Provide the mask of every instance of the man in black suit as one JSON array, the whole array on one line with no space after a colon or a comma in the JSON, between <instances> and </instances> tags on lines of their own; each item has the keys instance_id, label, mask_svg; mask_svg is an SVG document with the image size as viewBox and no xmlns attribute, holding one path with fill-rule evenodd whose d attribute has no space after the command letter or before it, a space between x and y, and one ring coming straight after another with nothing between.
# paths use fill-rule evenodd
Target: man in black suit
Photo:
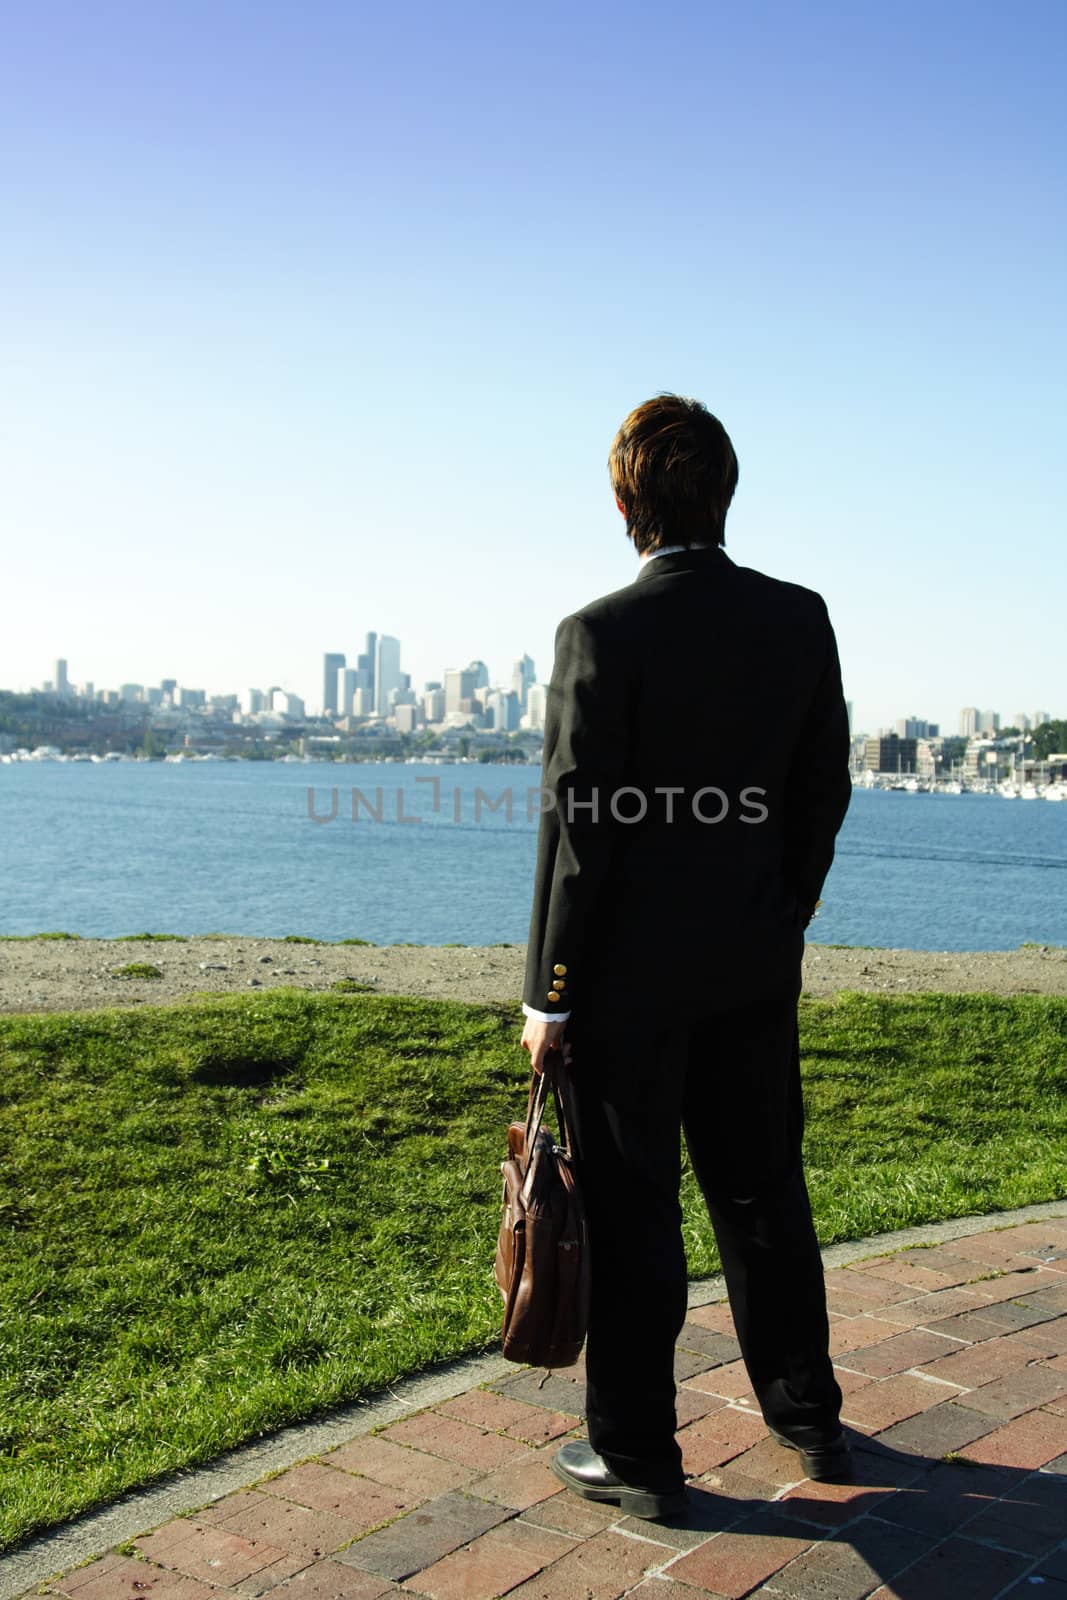
<instances>
[{"instance_id":1,"label":"man in black suit","mask_svg":"<svg viewBox=\"0 0 1067 1600\"><path fill-rule=\"evenodd\" d=\"M717 1236L739 1343L763 1417L779 1442L799 1452L809 1477L847 1477L849 1451L839 1424L841 1394L830 1364L823 1273L801 1164L802 1107L797 1025L805 928L816 908L850 796L848 725L834 632L820 594L733 563L723 549L725 517L738 479L736 455L721 423L696 401L663 394L630 413L608 457L613 489L642 564L635 581L562 619L545 714L541 816L524 989L524 1044L535 1068L567 1071L573 1088L576 1150L588 1220L592 1287L586 1359L588 1441L567 1442L552 1461L557 1476L585 1498L612 1500L639 1517L670 1515L687 1504L675 1406L674 1345L687 1313L687 1277L679 1201L681 1128Z\"/></svg>"}]
</instances>

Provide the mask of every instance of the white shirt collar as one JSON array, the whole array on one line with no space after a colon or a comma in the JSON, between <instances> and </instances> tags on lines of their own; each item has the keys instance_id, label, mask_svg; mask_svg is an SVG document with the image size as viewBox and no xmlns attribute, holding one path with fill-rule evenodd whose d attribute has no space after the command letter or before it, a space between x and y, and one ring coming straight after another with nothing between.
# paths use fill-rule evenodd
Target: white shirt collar
<instances>
[{"instance_id":1,"label":"white shirt collar","mask_svg":"<svg viewBox=\"0 0 1067 1600\"><path fill-rule=\"evenodd\" d=\"M651 552L642 558L646 561L661 556L674 553L680 553L692 549L702 549L713 548L709 545L701 543L687 546L683 545L668 545Z\"/></svg>"}]
</instances>

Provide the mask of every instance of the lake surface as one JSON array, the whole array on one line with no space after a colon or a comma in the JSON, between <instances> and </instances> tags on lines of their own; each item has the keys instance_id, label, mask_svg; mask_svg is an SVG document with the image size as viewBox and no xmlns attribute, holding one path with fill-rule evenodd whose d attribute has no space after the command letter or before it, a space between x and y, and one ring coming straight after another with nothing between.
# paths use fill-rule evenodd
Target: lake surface
<instances>
[{"instance_id":1,"label":"lake surface","mask_svg":"<svg viewBox=\"0 0 1067 1600\"><path fill-rule=\"evenodd\" d=\"M538 768L475 765L115 762L94 764L41 762L0 764L0 934L63 930L89 937L148 932L366 937L376 942L461 943L523 942L527 934L536 844ZM818 942L949 950L1011 949L1026 941L1067 945L1067 806L1000 798L855 790L810 938ZM358 821L351 821L354 789L376 808L380 791L381 821L357 798ZM497 812L477 800L476 790L501 804Z\"/></svg>"}]
</instances>

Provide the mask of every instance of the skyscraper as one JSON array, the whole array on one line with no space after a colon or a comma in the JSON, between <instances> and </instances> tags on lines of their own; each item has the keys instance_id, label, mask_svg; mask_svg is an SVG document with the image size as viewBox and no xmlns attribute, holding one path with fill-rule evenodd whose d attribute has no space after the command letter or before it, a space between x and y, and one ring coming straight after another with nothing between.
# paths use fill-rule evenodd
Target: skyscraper
<instances>
[{"instance_id":1,"label":"skyscraper","mask_svg":"<svg viewBox=\"0 0 1067 1600\"><path fill-rule=\"evenodd\" d=\"M55 661L54 690L56 695L65 696L69 695L70 691L67 669L67 659L60 658Z\"/></svg>"},{"instance_id":2,"label":"skyscraper","mask_svg":"<svg viewBox=\"0 0 1067 1600\"><path fill-rule=\"evenodd\" d=\"M490 715L493 730L499 732L511 732L519 727L519 703L517 694L513 691L499 690L488 695L486 708Z\"/></svg>"},{"instance_id":3,"label":"skyscraper","mask_svg":"<svg viewBox=\"0 0 1067 1600\"><path fill-rule=\"evenodd\" d=\"M391 711L390 692L403 688L403 680L400 668L400 641L392 636L382 635L377 637L374 673L374 702L377 715L386 716Z\"/></svg>"},{"instance_id":4,"label":"skyscraper","mask_svg":"<svg viewBox=\"0 0 1067 1600\"><path fill-rule=\"evenodd\" d=\"M543 730L547 697L547 685L540 683L534 683L530 688L528 696L527 709L524 721L526 726L533 730Z\"/></svg>"},{"instance_id":5,"label":"skyscraper","mask_svg":"<svg viewBox=\"0 0 1067 1600\"><path fill-rule=\"evenodd\" d=\"M366 670L367 675L366 679L362 679L360 685L367 693L366 704L375 705L376 687L375 677L377 665L377 646L378 636L376 632L370 631L366 635L366 646L364 654L360 655L357 662L357 668Z\"/></svg>"},{"instance_id":6,"label":"skyscraper","mask_svg":"<svg viewBox=\"0 0 1067 1600\"><path fill-rule=\"evenodd\" d=\"M338 674L346 665L346 656L342 653L326 653L324 657L323 674L323 692L322 703L324 716L337 715L339 710L338 691Z\"/></svg>"},{"instance_id":7,"label":"skyscraper","mask_svg":"<svg viewBox=\"0 0 1067 1600\"><path fill-rule=\"evenodd\" d=\"M464 708L464 702L468 702L475 696L475 675L470 668L462 669L448 668L445 673L445 682L444 686L446 714L461 712Z\"/></svg>"},{"instance_id":8,"label":"skyscraper","mask_svg":"<svg viewBox=\"0 0 1067 1600\"><path fill-rule=\"evenodd\" d=\"M517 696L521 713L526 710L529 689L536 680L535 667L532 658L526 654L514 663L512 677L512 690Z\"/></svg>"},{"instance_id":9,"label":"skyscraper","mask_svg":"<svg viewBox=\"0 0 1067 1600\"><path fill-rule=\"evenodd\" d=\"M439 685L432 688L428 685L423 695L422 701L424 717L427 723L437 723L443 721L445 714L445 690Z\"/></svg>"}]
</instances>

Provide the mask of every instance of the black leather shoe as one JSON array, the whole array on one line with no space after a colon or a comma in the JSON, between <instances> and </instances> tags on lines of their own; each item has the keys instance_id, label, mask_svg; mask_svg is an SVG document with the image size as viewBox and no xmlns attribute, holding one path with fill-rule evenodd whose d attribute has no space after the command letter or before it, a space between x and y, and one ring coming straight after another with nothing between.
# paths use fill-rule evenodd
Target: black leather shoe
<instances>
[{"instance_id":1,"label":"black leather shoe","mask_svg":"<svg viewBox=\"0 0 1067 1600\"><path fill-rule=\"evenodd\" d=\"M551 1471L570 1489L584 1498L596 1501L617 1502L624 1513L640 1518L651 1519L681 1514L689 1507L684 1479L674 1491L657 1491L628 1484L614 1473L586 1440L572 1440L562 1445L550 1462Z\"/></svg>"},{"instance_id":2,"label":"black leather shoe","mask_svg":"<svg viewBox=\"0 0 1067 1600\"><path fill-rule=\"evenodd\" d=\"M848 1482L852 1480L852 1459L850 1447L843 1431L826 1442L813 1445L801 1445L772 1428L768 1431L778 1443L800 1455L806 1477L815 1481Z\"/></svg>"}]
</instances>

